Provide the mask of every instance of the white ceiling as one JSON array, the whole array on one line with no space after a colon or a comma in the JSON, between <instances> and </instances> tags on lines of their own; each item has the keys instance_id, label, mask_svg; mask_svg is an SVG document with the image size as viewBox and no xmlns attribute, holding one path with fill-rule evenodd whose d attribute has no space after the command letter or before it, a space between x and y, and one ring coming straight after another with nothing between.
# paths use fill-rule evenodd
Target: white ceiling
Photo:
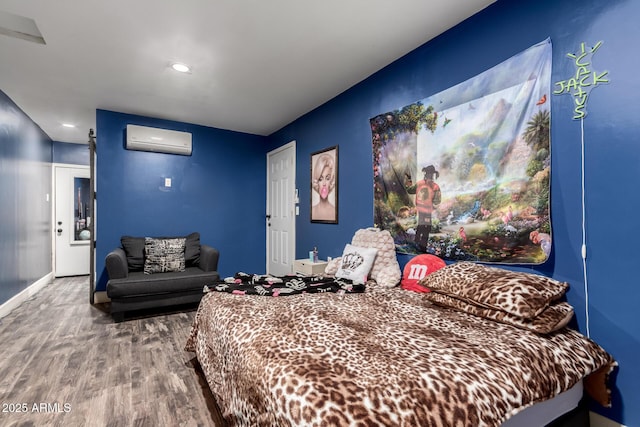
<instances>
[{"instance_id":1,"label":"white ceiling","mask_svg":"<svg viewBox=\"0 0 640 427\"><path fill-rule=\"evenodd\" d=\"M0 88L55 141L86 143L89 128L95 129L96 108L185 122L261 135L268 135L334 97L410 51L491 4L496 0L385 0L182 0L0 0L0 11L34 19L45 41L44 45L0 34ZM180 74L167 67L173 61L189 64L194 70L189 74ZM74 123L75 129L64 128L61 123Z\"/></svg>"}]
</instances>

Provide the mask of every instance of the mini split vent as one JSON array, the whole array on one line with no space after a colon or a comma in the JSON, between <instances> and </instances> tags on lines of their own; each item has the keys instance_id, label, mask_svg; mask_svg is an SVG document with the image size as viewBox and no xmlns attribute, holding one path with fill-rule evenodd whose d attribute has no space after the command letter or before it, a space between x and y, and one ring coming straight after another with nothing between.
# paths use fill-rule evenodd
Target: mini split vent
<instances>
[{"instance_id":1,"label":"mini split vent","mask_svg":"<svg viewBox=\"0 0 640 427\"><path fill-rule=\"evenodd\" d=\"M0 11L0 34L40 44L46 44L44 39L37 26L35 21L30 18L12 14L4 11Z\"/></svg>"},{"instance_id":2,"label":"mini split vent","mask_svg":"<svg viewBox=\"0 0 640 427\"><path fill-rule=\"evenodd\" d=\"M163 129L132 125L127 125L126 132L126 148L130 150L145 151L185 155L192 155L192 137L191 133Z\"/></svg>"}]
</instances>

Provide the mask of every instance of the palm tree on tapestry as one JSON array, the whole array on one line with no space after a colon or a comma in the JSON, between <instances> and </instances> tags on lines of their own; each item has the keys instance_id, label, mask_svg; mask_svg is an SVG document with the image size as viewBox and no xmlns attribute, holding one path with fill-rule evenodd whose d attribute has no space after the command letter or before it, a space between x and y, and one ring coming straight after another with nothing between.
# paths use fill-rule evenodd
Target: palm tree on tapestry
<instances>
[{"instance_id":1,"label":"palm tree on tapestry","mask_svg":"<svg viewBox=\"0 0 640 427\"><path fill-rule=\"evenodd\" d=\"M522 136L525 141L532 149L532 153L527 166L527 176L534 177L538 172L542 171L550 166L550 115L548 110L544 110L536 113L528 123L526 128Z\"/></svg>"},{"instance_id":2,"label":"palm tree on tapestry","mask_svg":"<svg viewBox=\"0 0 640 427\"><path fill-rule=\"evenodd\" d=\"M531 120L527 123L527 127L523 135L524 140L526 141L528 145L533 145L533 151L538 152L542 149L549 150L550 120L550 115L549 110L544 110L535 114Z\"/></svg>"}]
</instances>

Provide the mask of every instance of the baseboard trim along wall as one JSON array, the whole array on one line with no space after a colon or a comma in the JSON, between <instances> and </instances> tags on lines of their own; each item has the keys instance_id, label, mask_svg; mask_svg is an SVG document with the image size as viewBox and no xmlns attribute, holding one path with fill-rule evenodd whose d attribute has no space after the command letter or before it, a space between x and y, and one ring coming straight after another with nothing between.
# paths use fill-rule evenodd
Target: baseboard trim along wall
<instances>
[{"instance_id":1,"label":"baseboard trim along wall","mask_svg":"<svg viewBox=\"0 0 640 427\"><path fill-rule=\"evenodd\" d=\"M94 303L107 303L111 301L109 297L107 295L106 291L98 291L94 292Z\"/></svg>"},{"instance_id":2,"label":"baseboard trim along wall","mask_svg":"<svg viewBox=\"0 0 640 427\"><path fill-rule=\"evenodd\" d=\"M596 413L590 411L590 427L627 427L607 418Z\"/></svg>"},{"instance_id":3,"label":"baseboard trim along wall","mask_svg":"<svg viewBox=\"0 0 640 427\"><path fill-rule=\"evenodd\" d=\"M47 285L51 283L53 279L53 272L50 272L23 290L1 305L0 306L0 319L11 313L12 311L34 295Z\"/></svg>"}]
</instances>

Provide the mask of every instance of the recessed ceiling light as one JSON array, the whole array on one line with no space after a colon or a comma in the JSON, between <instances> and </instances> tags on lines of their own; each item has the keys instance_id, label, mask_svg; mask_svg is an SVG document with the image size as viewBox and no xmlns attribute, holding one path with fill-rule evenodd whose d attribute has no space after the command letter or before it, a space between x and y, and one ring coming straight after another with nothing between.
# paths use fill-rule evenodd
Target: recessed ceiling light
<instances>
[{"instance_id":1,"label":"recessed ceiling light","mask_svg":"<svg viewBox=\"0 0 640 427\"><path fill-rule=\"evenodd\" d=\"M77 127L73 124L67 123L63 123L62 126L65 127L70 128L74 128Z\"/></svg>"},{"instance_id":2,"label":"recessed ceiling light","mask_svg":"<svg viewBox=\"0 0 640 427\"><path fill-rule=\"evenodd\" d=\"M179 72L186 73L190 72L190 67L184 64L178 63L173 63L171 66L174 70Z\"/></svg>"}]
</instances>

